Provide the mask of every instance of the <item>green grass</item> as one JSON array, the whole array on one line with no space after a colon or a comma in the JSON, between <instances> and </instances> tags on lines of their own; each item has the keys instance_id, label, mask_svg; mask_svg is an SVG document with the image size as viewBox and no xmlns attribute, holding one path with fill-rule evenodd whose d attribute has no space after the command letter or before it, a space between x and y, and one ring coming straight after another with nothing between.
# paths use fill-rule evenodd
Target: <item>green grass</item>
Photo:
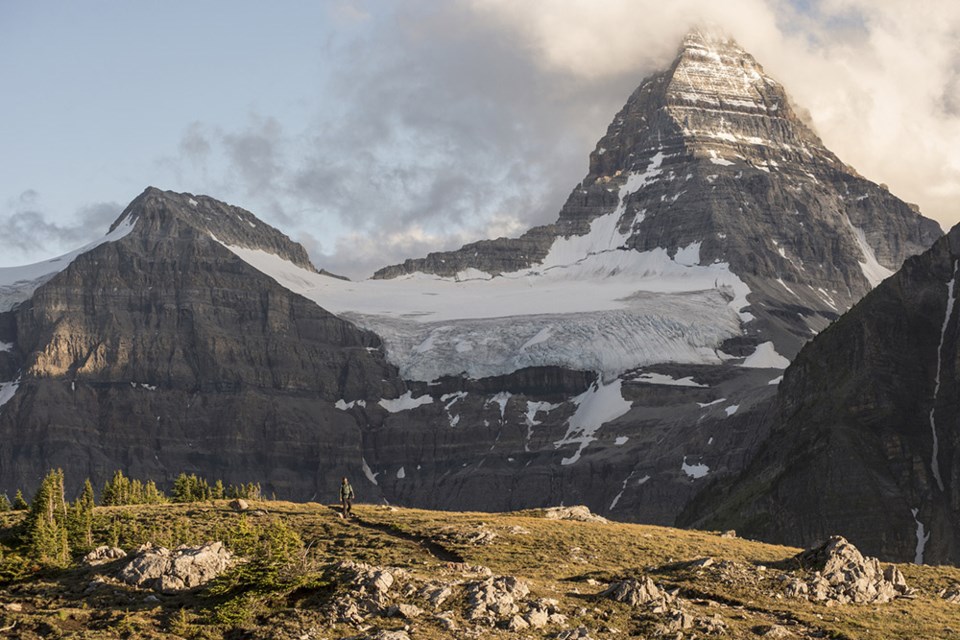
<instances>
[{"instance_id":1,"label":"green grass","mask_svg":"<svg viewBox=\"0 0 960 640\"><path fill-rule=\"evenodd\" d=\"M346 589L333 565L340 559L403 568L407 575L396 588L398 594L405 584L476 579L470 568L448 560L457 556L470 566L486 566L496 575L515 575L527 581L534 597L557 598L571 625L584 624L602 639L604 628L620 630L618 636L649 635L658 618L596 596L613 579L647 573L662 587L678 590L694 617L722 616L734 638L758 637L752 629L775 623L832 638L960 638L960 606L941 601L936 592L960 579L960 568L901 565L909 585L921 590L917 598L880 605L827 606L778 596L778 577L799 550L708 533L641 525L546 520L533 511L509 514L453 513L359 505L355 510L364 524L343 520L328 505L275 502L252 503L268 513L259 516L233 513L224 502L96 508L94 529L96 543L117 543L129 552L145 541L171 546L218 540L254 559L202 589L146 601L149 594L112 582L90 591L91 581L117 567L46 569L21 559L15 532L23 514L0 513L0 545L3 557L0 573L0 629L15 622L21 638L219 638L233 633L237 637L297 638L306 634L334 638L356 635L359 631L349 624L329 624L329 606ZM415 621L371 617L368 623L377 628L412 627L412 638L458 637L442 631L425 602L406 594L396 601L417 603L429 612ZM552 627L513 635L501 630L483 630L479 637L551 637L559 629ZM462 594L458 593L442 608L453 610L462 630L474 627L462 618ZM497 534L492 544L473 545L463 537L482 528ZM689 560L712 557L716 564L703 570L691 567ZM19 613L4 609L7 602L21 605ZM296 548L282 542L296 538Z\"/></svg>"}]
</instances>

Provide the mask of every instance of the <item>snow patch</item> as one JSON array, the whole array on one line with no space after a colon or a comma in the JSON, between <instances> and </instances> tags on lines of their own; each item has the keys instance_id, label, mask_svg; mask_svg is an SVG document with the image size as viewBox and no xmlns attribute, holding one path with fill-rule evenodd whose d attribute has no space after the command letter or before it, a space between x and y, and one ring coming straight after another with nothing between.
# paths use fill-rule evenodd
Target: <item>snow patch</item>
<instances>
[{"instance_id":1,"label":"snow patch","mask_svg":"<svg viewBox=\"0 0 960 640\"><path fill-rule=\"evenodd\" d=\"M779 385L782 380L783 380L783 376L781 375L771 380L766 384L771 385Z\"/></svg>"},{"instance_id":2,"label":"snow patch","mask_svg":"<svg viewBox=\"0 0 960 640\"><path fill-rule=\"evenodd\" d=\"M788 359L778 353L775 348L774 343L769 341L760 344L752 354L746 358L740 366L748 368L767 368L784 369L791 363Z\"/></svg>"},{"instance_id":3,"label":"snow patch","mask_svg":"<svg viewBox=\"0 0 960 640\"><path fill-rule=\"evenodd\" d=\"M632 404L623 398L621 391L622 380L618 379L605 385L598 379L587 391L571 400L578 407L568 421L568 431L562 439L554 443L555 449L570 444L577 444L578 448L574 454L561 460L562 465L574 464L579 460L584 449L596 439L595 435L602 425L618 418L630 411Z\"/></svg>"},{"instance_id":4,"label":"snow patch","mask_svg":"<svg viewBox=\"0 0 960 640\"><path fill-rule=\"evenodd\" d=\"M872 248L867 241L864 230L860 227L855 227L850 223L848 219L860 249L865 260L859 262L863 274L872 287L876 287L882 281L891 276L894 272L881 265L878 261Z\"/></svg>"},{"instance_id":5,"label":"snow patch","mask_svg":"<svg viewBox=\"0 0 960 640\"><path fill-rule=\"evenodd\" d=\"M682 265L690 267L698 266L700 262L700 250L702 242L698 241L692 243L685 247L678 249L674 257L674 261Z\"/></svg>"},{"instance_id":6,"label":"snow patch","mask_svg":"<svg viewBox=\"0 0 960 640\"><path fill-rule=\"evenodd\" d=\"M361 460L363 473L371 483L378 486L377 477L380 473L373 473L371 469L364 458L362 456Z\"/></svg>"},{"instance_id":7,"label":"snow patch","mask_svg":"<svg viewBox=\"0 0 960 640\"><path fill-rule=\"evenodd\" d=\"M727 399L725 398L721 398L719 399L705 403L697 403L700 408L703 408L718 404L725 401Z\"/></svg>"},{"instance_id":8,"label":"snow patch","mask_svg":"<svg viewBox=\"0 0 960 640\"><path fill-rule=\"evenodd\" d=\"M924 564L924 557L925 547L930 537L930 532L926 532L923 524L918 518L919 509L914 507L911 511L916 524L916 531L915 533L917 542L915 550L915 558L914 563L918 565Z\"/></svg>"},{"instance_id":9,"label":"snow patch","mask_svg":"<svg viewBox=\"0 0 960 640\"><path fill-rule=\"evenodd\" d=\"M727 417L729 417L733 415L738 411L739 407L739 405L731 405L725 408L725 410Z\"/></svg>"},{"instance_id":10,"label":"snow patch","mask_svg":"<svg viewBox=\"0 0 960 640\"><path fill-rule=\"evenodd\" d=\"M629 437L625 436L620 436L615 439L615 440L614 444L617 446L621 446L626 443L629 439Z\"/></svg>"},{"instance_id":11,"label":"snow patch","mask_svg":"<svg viewBox=\"0 0 960 640\"><path fill-rule=\"evenodd\" d=\"M334 405L334 407L342 411L349 410L355 406L366 407L366 403L365 400L356 400L349 402L349 403L342 399L339 399Z\"/></svg>"},{"instance_id":12,"label":"snow patch","mask_svg":"<svg viewBox=\"0 0 960 640\"><path fill-rule=\"evenodd\" d=\"M933 402L929 415L929 421L932 433L931 469L940 490L944 491L944 485L940 473L938 459L938 437L935 420L936 405L941 383L942 353L948 327L956 301L955 290L956 281L960 260L955 260L954 265L954 271L953 276L947 285L947 300L946 309L937 351L937 364Z\"/></svg>"},{"instance_id":13,"label":"snow patch","mask_svg":"<svg viewBox=\"0 0 960 640\"><path fill-rule=\"evenodd\" d=\"M0 342L0 352L7 352L12 351L13 345L13 343Z\"/></svg>"},{"instance_id":14,"label":"snow patch","mask_svg":"<svg viewBox=\"0 0 960 640\"><path fill-rule=\"evenodd\" d=\"M683 472L693 479L699 479L705 477L709 472L709 467L701 462L694 465L688 464L686 460L688 456L684 456L681 468Z\"/></svg>"},{"instance_id":15,"label":"snow patch","mask_svg":"<svg viewBox=\"0 0 960 640\"><path fill-rule=\"evenodd\" d=\"M616 495L609 506L608 510L612 511L616 506L624 493L628 483L635 473L633 470L625 479L622 484L620 492Z\"/></svg>"},{"instance_id":16,"label":"snow patch","mask_svg":"<svg viewBox=\"0 0 960 640\"><path fill-rule=\"evenodd\" d=\"M542 423L536 420L536 415L540 412L548 413L553 410L559 408L562 404L555 404L542 401L528 401L525 416L527 431L526 440L524 446L524 451L530 451L529 447L533 434L533 427L540 425Z\"/></svg>"},{"instance_id":17,"label":"snow patch","mask_svg":"<svg viewBox=\"0 0 960 640\"><path fill-rule=\"evenodd\" d=\"M412 398L412 391L408 391L397 399L381 399L378 404L390 413L395 413L416 408L420 406L433 403L433 398L429 395L423 395L416 398Z\"/></svg>"},{"instance_id":18,"label":"snow patch","mask_svg":"<svg viewBox=\"0 0 960 640\"><path fill-rule=\"evenodd\" d=\"M497 404L500 408L501 423L504 420L506 407L509 400L513 395L509 392L500 392L488 400L485 404L485 406L491 404Z\"/></svg>"},{"instance_id":19,"label":"snow patch","mask_svg":"<svg viewBox=\"0 0 960 640\"><path fill-rule=\"evenodd\" d=\"M658 385L679 386L704 388L709 386L697 382L693 380L692 376L688 376L683 378L677 379L667 375L653 372L646 372L633 379L635 381Z\"/></svg>"},{"instance_id":20,"label":"snow patch","mask_svg":"<svg viewBox=\"0 0 960 640\"><path fill-rule=\"evenodd\" d=\"M399 479L403 479L406 477L405 470L405 469L402 465L397 472L396 474L396 478Z\"/></svg>"},{"instance_id":21,"label":"snow patch","mask_svg":"<svg viewBox=\"0 0 960 640\"><path fill-rule=\"evenodd\" d=\"M16 381L0 383L0 407L6 404L15 394L19 386L19 380Z\"/></svg>"}]
</instances>

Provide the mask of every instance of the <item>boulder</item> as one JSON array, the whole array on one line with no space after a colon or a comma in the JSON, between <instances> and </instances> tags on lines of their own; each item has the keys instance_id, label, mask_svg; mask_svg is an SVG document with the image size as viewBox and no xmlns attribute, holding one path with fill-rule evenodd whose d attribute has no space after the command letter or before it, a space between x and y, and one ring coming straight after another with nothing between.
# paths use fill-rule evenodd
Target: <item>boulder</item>
<instances>
[{"instance_id":1,"label":"boulder","mask_svg":"<svg viewBox=\"0 0 960 640\"><path fill-rule=\"evenodd\" d=\"M128 555L123 550L117 547L99 546L87 554L83 559L83 563L88 566L96 566L104 564L126 557Z\"/></svg>"},{"instance_id":2,"label":"boulder","mask_svg":"<svg viewBox=\"0 0 960 640\"><path fill-rule=\"evenodd\" d=\"M423 610L412 604L400 603L389 607L386 613L388 617L399 617L407 619L413 619L423 615Z\"/></svg>"},{"instance_id":3,"label":"boulder","mask_svg":"<svg viewBox=\"0 0 960 640\"><path fill-rule=\"evenodd\" d=\"M824 543L800 553L796 558L802 567L815 572L809 582L809 599L816 602L853 603L885 603L899 597L913 593L898 569L891 565L884 569L876 558L864 557L855 546L842 537L834 535ZM793 595L802 595L802 589L789 587Z\"/></svg>"},{"instance_id":4,"label":"boulder","mask_svg":"<svg viewBox=\"0 0 960 640\"><path fill-rule=\"evenodd\" d=\"M598 522L605 523L609 522L606 518L592 513L587 506L580 505L569 507L555 507L547 508L544 512L545 519L570 520L588 522Z\"/></svg>"},{"instance_id":5,"label":"boulder","mask_svg":"<svg viewBox=\"0 0 960 640\"><path fill-rule=\"evenodd\" d=\"M660 589L651 578L646 576L639 579L630 578L622 581L611 583L600 595L631 606L664 605L673 600L671 596Z\"/></svg>"},{"instance_id":6,"label":"boulder","mask_svg":"<svg viewBox=\"0 0 960 640\"><path fill-rule=\"evenodd\" d=\"M234 562L232 553L224 547L221 542L211 542L197 547L181 547L172 551L165 548L145 545L138 552L120 571L117 576L119 580L129 585L167 593L182 591L200 586L216 578L228 569Z\"/></svg>"},{"instance_id":7,"label":"boulder","mask_svg":"<svg viewBox=\"0 0 960 640\"><path fill-rule=\"evenodd\" d=\"M249 505L247 501L243 499L238 498L233 500L229 503L229 507L235 511L241 512L249 510Z\"/></svg>"}]
</instances>

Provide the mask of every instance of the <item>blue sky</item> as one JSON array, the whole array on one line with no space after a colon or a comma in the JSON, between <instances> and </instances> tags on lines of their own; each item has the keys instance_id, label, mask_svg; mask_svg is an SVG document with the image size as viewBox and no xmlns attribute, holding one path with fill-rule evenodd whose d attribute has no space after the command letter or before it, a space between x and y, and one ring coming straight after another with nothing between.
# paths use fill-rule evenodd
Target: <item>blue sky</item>
<instances>
[{"instance_id":1,"label":"blue sky","mask_svg":"<svg viewBox=\"0 0 960 640\"><path fill-rule=\"evenodd\" d=\"M921 11L897 0L876 7L865 0L752 0L652 2L648 0L611 0L601 13L589 0L510 2L499 0L272 2L200 2L0 2L0 87L0 265L20 264L62 253L105 232L107 225L146 185L210 195L247 208L306 245L317 265L359 277L382 265L479 238L520 233L529 226L553 220L567 194L586 172L587 155L636 84L670 59L682 34L695 21L705 19L726 26L809 111L824 141L847 162L950 227L960 218L951 204L960 194L958 62L955 39L960 20L951 2L932 0Z\"/></svg>"}]
</instances>

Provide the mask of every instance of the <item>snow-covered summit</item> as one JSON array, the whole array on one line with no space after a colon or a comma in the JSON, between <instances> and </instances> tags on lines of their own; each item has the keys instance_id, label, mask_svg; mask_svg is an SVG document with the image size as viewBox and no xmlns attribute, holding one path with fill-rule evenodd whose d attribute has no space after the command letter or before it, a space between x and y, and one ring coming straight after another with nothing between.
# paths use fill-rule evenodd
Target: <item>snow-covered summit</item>
<instances>
[{"instance_id":1,"label":"snow-covered summit","mask_svg":"<svg viewBox=\"0 0 960 640\"><path fill-rule=\"evenodd\" d=\"M567 275L592 280L645 270L649 256L662 253L676 263L702 267L724 265L750 292L746 309L758 322L741 329L775 343L779 352L791 357L811 337L910 257L928 247L941 233L939 227L881 187L864 179L825 148L814 132L798 118L782 85L767 75L757 61L731 38L697 29L686 36L674 61L667 69L644 80L619 111L590 156L589 173L573 191L553 224L534 228L518 238L475 242L457 251L435 253L380 270L374 278L398 278L420 273L455 281L467 274L507 278Z\"/></svg>"}]
</instances>

